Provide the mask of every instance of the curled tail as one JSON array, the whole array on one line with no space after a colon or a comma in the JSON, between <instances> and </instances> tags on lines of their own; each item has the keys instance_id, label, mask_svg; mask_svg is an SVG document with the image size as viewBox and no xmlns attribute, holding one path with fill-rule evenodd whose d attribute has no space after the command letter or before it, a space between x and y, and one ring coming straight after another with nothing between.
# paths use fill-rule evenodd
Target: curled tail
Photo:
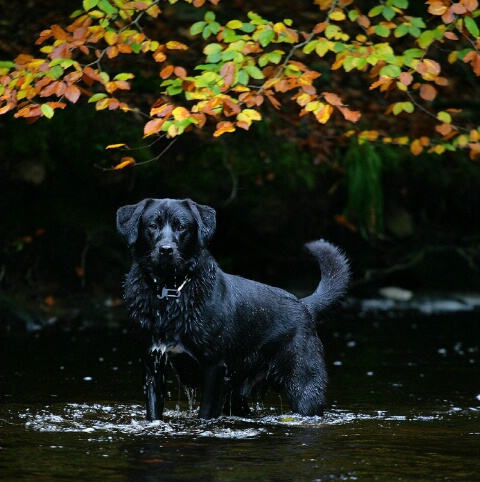
<instances>
[{"instance_id":1,"label":"curled tail","mask_svg":"<svg viewBox=\"0 0 480 482\"><path fill-rule=\"evenodd\" d=\"M315 257L319 264L321 272L321 280L317 288L313 294L300 300L306 305L314 319L318 321L320 314L328 308L340 301L345 294L350 277L349 263L344 253L338 248L324 240L317 240L306 244L307 250Z\"/></svg>"}]
</instances>

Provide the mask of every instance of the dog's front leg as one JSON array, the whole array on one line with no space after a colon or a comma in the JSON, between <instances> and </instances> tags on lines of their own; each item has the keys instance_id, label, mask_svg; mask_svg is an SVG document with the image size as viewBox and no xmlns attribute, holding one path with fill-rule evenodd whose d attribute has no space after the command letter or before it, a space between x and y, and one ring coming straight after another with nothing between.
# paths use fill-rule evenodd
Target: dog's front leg
<instances>
[{"instance_id":1,"label":"dog's front leg","mask_svg":"<svg viewBox=\"0 0 480 482\"><path fill-rule=\"evenodd\" d=\"M202 389L199 413L199 418L204 419L210 419L219 417L223 407L225 395L225 387L226 367L222 365L208 365L203 367L202 380Z\"/></svg>"},{"instance_id":2,"label":"dog's front leg","mask_svg":"<svg viewBox=\"0 0 480 482\"><path fill-rule=\"evenodd\" d=\"M146 353L143 358L144 386L146 405L146 417L148 421L161 420L163 412L165 395L165 374L166 354L162 354L155 351L155 352Z\"/></svg>"}]
</instances>

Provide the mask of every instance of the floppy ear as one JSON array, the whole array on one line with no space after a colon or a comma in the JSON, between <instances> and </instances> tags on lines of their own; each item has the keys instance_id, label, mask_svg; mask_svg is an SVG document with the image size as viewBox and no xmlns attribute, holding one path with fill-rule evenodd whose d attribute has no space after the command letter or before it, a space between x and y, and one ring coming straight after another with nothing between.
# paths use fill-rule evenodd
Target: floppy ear
<instances>
[{"instance_id":1,"label":"floppy ear","mask_svg":"<svg viewBox=\"0 0 480 482\"><path fill-rule=\"evenodd\" d=\"M145 199L136 204L124 206L118 209L116 219L118 232L123 236L129 247L134 245L138 237L138 228L141 216L146 208L153 199Z\"/></svg>"},{"instance_id":2,"label":"floppy ear","mask_svg":"<svg viewBox=\"0 0 480 482\"><path fill-rule=\"evenodd\" d=\"M198 237L200 245L203 249L206 247L213 236L216 228L216 213L214 209L208 206L198 204L189 199L185 200L191 210L198 225Z\"/></svg>"}]
</instances>

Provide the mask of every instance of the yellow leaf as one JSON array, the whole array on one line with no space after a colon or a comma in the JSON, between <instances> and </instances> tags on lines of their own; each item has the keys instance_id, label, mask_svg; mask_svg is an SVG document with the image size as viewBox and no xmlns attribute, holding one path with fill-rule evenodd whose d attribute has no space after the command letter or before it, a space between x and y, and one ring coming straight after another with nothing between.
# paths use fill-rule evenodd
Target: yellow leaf
<instances>
[{"instance_id":1,"label":"yellow leaf","mask_svg":"<svg viewBox=\"0 0 480 482\"><path fill-rule=\"evenodd\" d=\"M166 43L166 45L167 49L174 50L187 50L188 48L186 45L180 42L174 41L170 41Z\"/></svg>"},{"instance_id":2,"label":"yellow leaf","mask_svg":"<svg viewBox=\"0 0 480 482\"><path fill-rule=\"evenodd\" d=\"M238 29L242 27L243 25L243 23L239 20L230 20L226 25L227 28L232 29Z\"/></svg>"},{"instance_id":3,"label":"yellow leaf","mask_svg":"<svg viewBox=\"0 0 480 482\"><path fill-rule=\"evenodd\" d=\"M190 117L190 113L186 108L182 107L175 107L177 108L173 109L172 114L175 120L177 121L181 121L186 119Z\"/></svg>"},{"instance_id":4,"label":"yellow leaf","mask_svg":"<svg viewBox=\"0 0 480 482\"><path fill-rule=\"evenodd\" d=\"M297 104L301 106L305 106L306 105L310 102L311 98L311 96L305 93L301 93L296 99Z\"/></svg>"},{"instance_id":5,"label":"yellow leaf","mask_svg":"<svg viewBox=\"0 0 480 482\"><path fill-rule=\"evenodd\" d=\"M122 158L120 163L113 168L116 170L122 169L130 165L132 165L136 163L135 159L132 157L126 157Z\"/></svg>"},{"instance_id":6,"label":"yellow leaf","mask_svg":"<svg viewBox=\"0 0 480 482\"><path fill-rule=\"evenodd\" d=\"M126 144L122 143L118 143L120 144L112 144L107 146L106 149L110 149L122 147L126 146Z\"/></svg>"},{"instance_id":7,"label":"yellow leaf","mask_svg":"<svg viewBox=\"0 0 480 482\"><path fill-rule=\"evenodd\" d=\"M316 110L320 106L320 102L318 101L313 101L306 104L305 109L306 112L311 112Z\"/></svg>"},{"instance_id":8,"label":"yellow leaf","mask_svg":"<svg viewBox=\"0 0 480 482\"><path fill-rule=\"evenodd\" d=\"M107 31L105 34L104 38L108 45L112 46L113 45L117 42L118 38L118 36L115 32L111 31Z\"/></svg>"},{"instance_id":9,"label":"yellow leaf","mask_svg":"<svg viewBox=\"0 0 480 482\"><path fill-rule=\"evenodd\" d=\"M325 124L329 119L333 111L333 107L332 106L328 104L324 104L324 105L316 115L316 118L320 123Z\"/></svg>"},{"instance_id":10,"label":"yellow leaf","mask_svg":"<svg viewBox=\"0 0 480 482\"><path fill-rule=\"evenodd\" d=\"M169 126L167 132L170 137L171 138L175 137L178 133L178 129L176 125L174 124L173 124Z\"/></svg>"},{"instance_id":11,"label":"yellow leaf","mask_svg":"<svg viewBox=\"0 0 480 482\"><path fill-rule=\"evenodd\" d=\"M346 16L344 12L338 8L331 13L329 14L329 18L332 20L337 21L341 21L345 20Z\"/></svg>"},{"instance_id":12,"label":"yellow leaf","mask_svg":"<svg viewBox=\"0 0 480 482\"><path fill-rule=\"evenodd\" d=\"M245 109L240 113L238 114L237 119L242 120L250 121L254 120L258 121L262 119L261 114L257 111L253 109ZM241 116L241 119L238 118Z\"/></svg>"},{"instance_id":13,"label":"yellow leaf","mask_svg":"<svg viewBox=\"0 0 480 482\"><path fill-rule=\"evenodd\" d=\"M233 123L231 122L226 121L222 121L217 124L217 128L213 135L214 137L218 137L224 133L227 132L233 132L235 131L235 127Z\"/></svg>"},{"instance_id":14,"label":"yellow leaf","mask_svg":"<svg viewBox=\"0 0 480 482\"><path fill-rule=\"evenodd\" d=\"M374 141L378 139L379 135L378 131L374 130L367 130L360 133L359 134L359 139L367 140L370 141Z\"/></svg>"}]
</instances>

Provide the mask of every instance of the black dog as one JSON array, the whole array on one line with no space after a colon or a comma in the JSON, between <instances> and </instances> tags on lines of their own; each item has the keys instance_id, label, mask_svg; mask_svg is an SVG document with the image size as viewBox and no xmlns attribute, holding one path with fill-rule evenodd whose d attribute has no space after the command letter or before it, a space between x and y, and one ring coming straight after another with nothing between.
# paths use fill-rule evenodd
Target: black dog
<instances>
[{"instance_id":1,"label":"black dog","mask_svg":"<svg viewBox=\"0 0 480 482\"><path fill-rule=\"evenodd\" d=\"M283 290L225 273L220 269L206 247L214 233L216 222L214 209L188 200L146 199L137 204L121 207L117 213L117 228L132 251L133 263L124 283L125 300L133 321L140 327L147 420L161 419L164 406L166 361L168 356L182 383L188 386L201 385L199 417L206 419L219 417L223 408L227 414L242 415L248 413L247 396L255 389L269 385L285 390L293 411L303 415L321 415L325 404L325 391L327 380L323 357L323 347L316 333L316 323L321 313L344 294L349 277L348 262L336 247L322 240L311 242L306 246L319 262L322 275L321 281L314 294L300 300Z\"/></svg>"}]
</instances>

